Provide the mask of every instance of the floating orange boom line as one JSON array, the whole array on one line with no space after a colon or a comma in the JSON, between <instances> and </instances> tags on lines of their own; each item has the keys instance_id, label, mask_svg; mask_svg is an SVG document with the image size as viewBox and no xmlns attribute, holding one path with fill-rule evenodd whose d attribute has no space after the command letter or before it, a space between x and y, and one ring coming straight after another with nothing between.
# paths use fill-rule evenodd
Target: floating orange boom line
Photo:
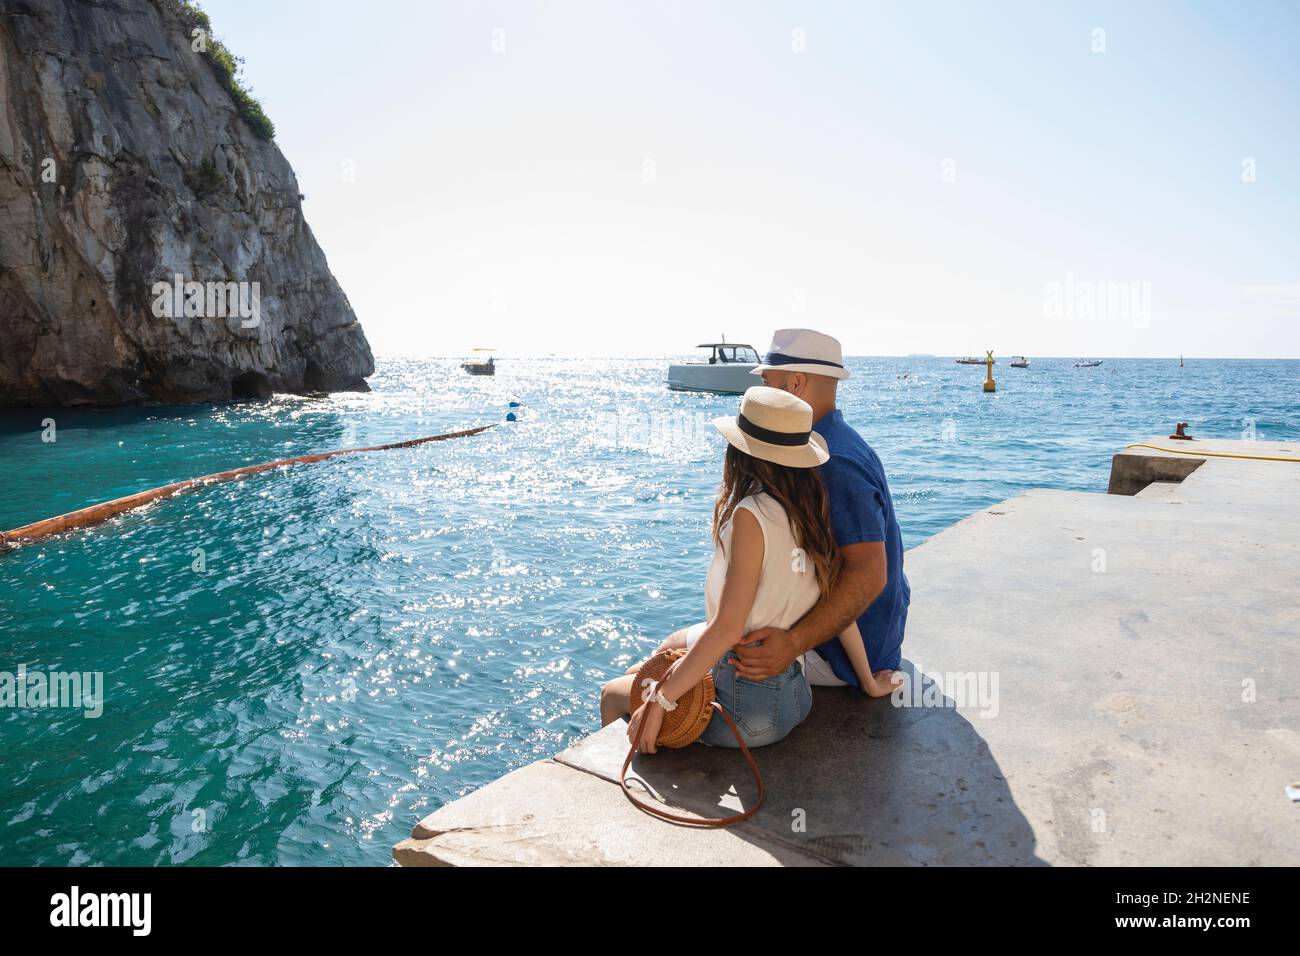
<instances>
[{"instance_id":1,"label":"floating orange boom line","mask_svg":"<svg viewBox=\"0 0 1300 956\"><path fill-rule=\"evenodd\" d=\"M84 508L59 516L40 521L0 534L0 543L12 548L59 533L100 523L122 513L155 501L211 484L234 479L284 466L301 463L313 463L341 455L410 447L426 443L476 435L494 426L489 424L470 429L395 443L299 456L230 470L170 484Z\"/></svg>"}]
</instances>

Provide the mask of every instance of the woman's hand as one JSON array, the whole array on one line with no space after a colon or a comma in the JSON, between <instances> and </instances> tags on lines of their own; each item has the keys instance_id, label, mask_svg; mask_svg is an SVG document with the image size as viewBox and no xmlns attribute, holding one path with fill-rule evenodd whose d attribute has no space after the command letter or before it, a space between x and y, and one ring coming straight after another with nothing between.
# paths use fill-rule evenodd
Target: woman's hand
<instances>
[{"instance_id":1,"label":"woman's hand","mask_svg":"<svg viewBox=\"0 0 1300 956\"><path fill-rule=\"evenodd\" d=\"M867 684L863 689L864 693L876 698L890 696L902 683L905 677L901 672L894 670L880 670L874 672Z\"/></svg>"},{"instance_id":2,"label":"woman's hand","mask_svg":"<svg viewBox=\"0 0 1300 956\"><path fill-rule=\"evenodd\" d=\"M662 726L665 710L656 702L648 702L642 704L631 717L628 730L628 737L635 749L642 753L655 753L655 742Z\"/></svg>"},{"instance_id":3,"label":"woman's hand","mask_svg":"<svg viewBox=\"0 0 1300 956\"><path fill-rule=\"evenodd\" d=\"M678 648L687 649L686 637L688 629L684 628L674 632L664 639L657 647L651 657L665 650ZM647 661L641 661L630 666L625 670L624 675L637 673Z\"/></svg>"},{"instance_id":4,"label":"woman's hand","mask_svg":"<svg viewBox=\"0 0 1300 956\"><path fill-rule=\"evenodd\" d=\"M662 641L656 650L656 653L665 650L687 647L687 628L682 628L672 633Z\"/></svg>"}]
</instances>

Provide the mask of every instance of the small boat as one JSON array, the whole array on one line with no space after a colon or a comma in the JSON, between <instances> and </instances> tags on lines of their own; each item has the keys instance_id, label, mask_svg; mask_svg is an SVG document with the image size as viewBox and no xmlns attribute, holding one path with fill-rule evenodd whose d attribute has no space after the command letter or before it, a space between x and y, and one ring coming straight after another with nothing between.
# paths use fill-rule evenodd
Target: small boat
<instances>
[{"instance_id":1,"label":"small boat","mask_svg":"<svg viewBox=\"0 0 1300 956\"><path fill-rule=\"evenodd\" d=\"M743 394L748 388L762 383L758 377L749 373L759 364L759 357L752 345L727 343L723 341L718 343L703 343L696 347L710 350L709 359L705 361L670 365L666 381L668 388L674 390L736 395Z\"/></svg>"},{"instance_id":2,"label":"small boat","mask_svg":"<svg viewBox=\"0 0 1300 956\"><path fill-rule=\"evenodd\" d=\"M1074 365L1075 368L1088 368L1097 367L1103 364L1101 360L1090 360L1078 359Z\"/></svg>"},{"instance_id":3,"label":"small boat","mask_svg":"<svg viewBox=\"0 0 1300 956\"><path fill-rule=\"evenodd\" d=\"M476 359L471 359L463 362L461 366L468 374L475 375L495 375L495 366L493 357L490 354L486 360ZM480 349L473 349L474 352L490 352L494 349Z\"/></svg>"},{"instance_id":4,"label":"small boat","mask_svg":"<svg viewBox=\"0 0 1300 956\"><path fill-rule=\"evenodd\" d=\"M1014 360L1010 362L1010 367L1015 368L1028 368L1030 365L1030 360L1024 356L1017 356Z\"/></svg>"},{"instance_id":5,"label":"small boat","mask_svg":"<svg viewBox=\"0 0 1300 956\"><path fill-rule=\"evenodd\" d=\"M955 359L957 364L970 365L984 365L988 364L987 358L978 358L969 356ZM992 364L997 364L995 358Z\"/></svg>"}]
</instances>

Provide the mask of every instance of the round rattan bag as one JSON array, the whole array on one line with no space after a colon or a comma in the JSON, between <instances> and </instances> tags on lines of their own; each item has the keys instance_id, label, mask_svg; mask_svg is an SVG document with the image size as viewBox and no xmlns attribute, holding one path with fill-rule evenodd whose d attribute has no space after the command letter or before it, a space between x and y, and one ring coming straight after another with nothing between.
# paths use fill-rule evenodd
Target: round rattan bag
<instances>
[{"instance_id":1,"label":"round rattan bag","mask_svg":"<svg viewBox=\"0 0 1300 956\"><path fill-rule=\"evenodd\" d=\"M696 741L703 733L711 719L716 695L712 674L706 673L700 683L688 690L678 699L676 709L666 712L655 745L671 748L682 748ZM670 648L659 651L642 665L635 677L631 701L632 712L642 706L650 681L661 687L667 674L687 653L686 648Z\"/></svg>"},{"instance_id":2,"label":"round rattan bag","mask_svg":"<svg viewBox=\"0 0 1300 956\"><path fill-rule=\"evenodd\" d=\"M636 752L635 744L629 749L620 774L620 784L627 798L643 811L672 822L698 827L721 827L740 822L755 813L763 803L764 787L761 775L741 733L723 705L716 700L716 690L711 672L706 672L702 680L679 697L673 710L665 711L661 727L656 739L656 747L683 748L697 740L703 733L715 712L721 715L731 731L753 776L757 789L757 801L746 811L727 817L713 819L683 816L643 803L634 797L627 783L627 772ZM636 673L630 702L633 713L643 705L646 692L651 682L660 687L688 652L686 648L672 648L658 651Z\"/></svg>"}]
</instances>

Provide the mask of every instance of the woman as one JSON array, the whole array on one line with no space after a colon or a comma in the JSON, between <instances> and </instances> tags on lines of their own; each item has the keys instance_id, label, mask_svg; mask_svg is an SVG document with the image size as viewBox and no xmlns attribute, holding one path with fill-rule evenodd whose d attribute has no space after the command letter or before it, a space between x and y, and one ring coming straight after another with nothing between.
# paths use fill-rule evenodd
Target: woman
<instances>
[{"instance_id":1,"label":"woman","mask_svg":"<svg viewBox=\"0 0 1300 956\"><path fill-rule=\"evenodd\" d=\"M811 429L813 408L796 396L774 388L755 385L744 394L738 416L712 421L728 442L721 485L712 520L716 550L705 582L706 621L675 632L658 648L683 647L690 649L659 691L670 703L712 671L718 701L734 719L748 747L761 746L782 739L811 712L811 694L804 655L782 673L760 682L736 676L734 647L747 632L766 626L789 628L830 590L842 564L829 524L827 496L815 468L829 459L825 444ZM840 635L864 690L876 697L892 691L891 674L872 674L855 624ZM658 701L648 701L630 715L628 737L640 752L653 753L665 711ZM601 705L603 725L629 714L635 667L603 686ZM737 742L721 716L715 712L699 741L709 745L736 747Z\"/></svg>"}]
</instances>

